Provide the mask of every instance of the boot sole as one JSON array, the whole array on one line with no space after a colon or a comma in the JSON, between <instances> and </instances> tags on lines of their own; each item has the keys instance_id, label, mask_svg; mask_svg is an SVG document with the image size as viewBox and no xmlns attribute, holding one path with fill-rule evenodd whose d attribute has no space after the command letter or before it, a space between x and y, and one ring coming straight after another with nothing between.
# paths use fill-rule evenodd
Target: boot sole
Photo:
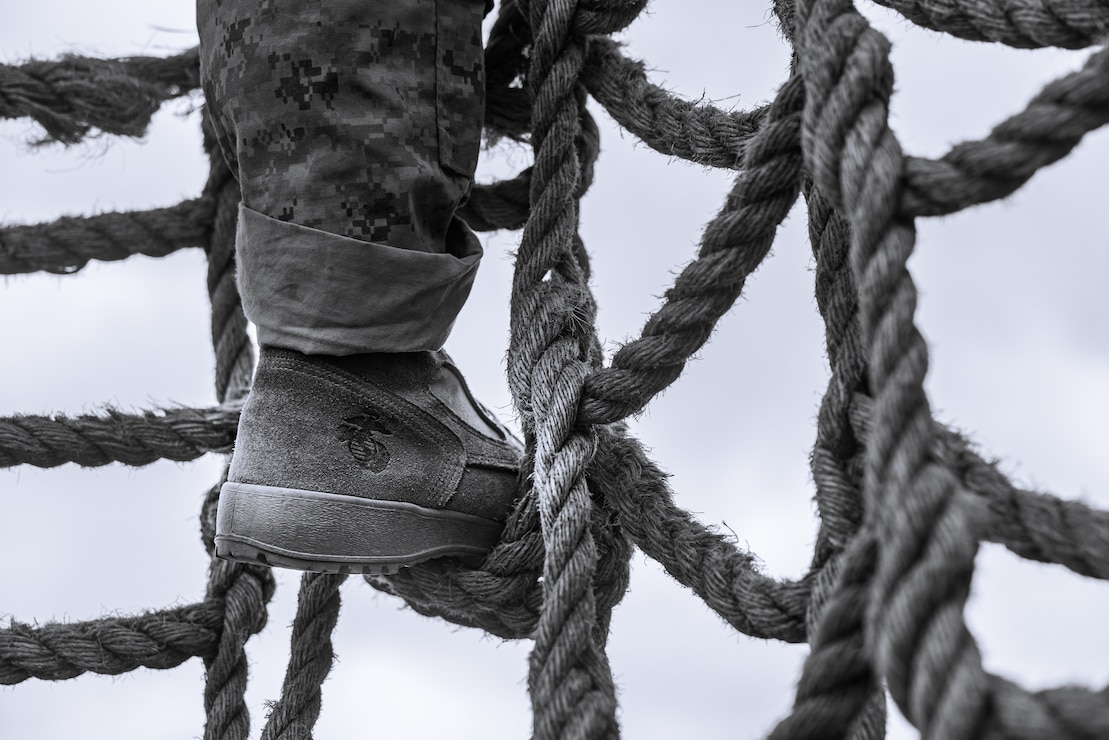
<instances>
[{"instance_id":1,"label":"boot sole","mask_svg":"<svg viewBox=\"0 0 1109 740\"><path fill-rule=\"evenodd\" d=\"M318 572L380 575L395 573L402 567L441 557L452 556L478 561L498 542L504 523L454 511L430 509L414 504L271 486L229 482L222 485L218 507L215 541L217 556L228 560Z\"/></svg>"}]
</instances>

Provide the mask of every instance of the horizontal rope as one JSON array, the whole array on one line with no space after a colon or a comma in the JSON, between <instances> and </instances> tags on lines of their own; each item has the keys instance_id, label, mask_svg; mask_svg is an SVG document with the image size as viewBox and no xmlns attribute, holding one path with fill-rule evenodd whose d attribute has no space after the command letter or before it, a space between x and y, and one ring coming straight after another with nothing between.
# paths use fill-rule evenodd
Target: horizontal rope
<instances>
[{"instance_id":1,"label":"horizontal rope","mask_svg":"<svg viewBox=\"0 0 1109 740\"><path fill-rule=\"evenodd\" d=\"M48 140L74 145L93 132L139 137L144 134L152 116L165 101L184 95L199 86L199 51L194 48L172 57L138 57L107 59L68 55L55 60L31 60L18 65L0 65L0 118L32 118L46 130Z\"/></svg>"},{"instance_id":2,"label":"horizontal rope","mask_svg":"<svg viewBox=\"0 0 1109 740\"><path fill-rule=\"evenodd\" d=\"M231 404L207 409L171 409L140 414L125 414L110 408L100 415L82 415L78 417L22 415L0 418L0 468L24 464L45 468L73 462L90 468L118 461L131 466L143 466L160 459L179 461L193 460L209 452L230 452L234 442L239 412L239 405Z\"/></svg>"},{"instance_id":3,"label":"horizontal rope","mask_svg":"<svg viewBox=\"0 0 1109 740\"><path fill-rule=\"evenodd\" d=\"M487 184L475 184L466 203L459 209L458 214L473 229L480 232L507 229L515 230L523 227L527 220L530 208L529 195L532 181L533 167L528 167L514 178ZM578 145L583 168L581 180L578 187L582 195L591 186L593 179L593 165L600 152L599 131L593 118L587 114L582 119L582 132Z\"/></svg>"},{"instance_id":4,"label":"horizontal rope","mask_svg":"<svg viewBox=\"0 0 1109 740\"><path fill-rule=\"evenodd\" d=\"M1019 556L1040 562L1058 564L1087 577L1109 580L1109 512L1094 508L1080 502L1017 487L991 463L983 459L963 436L943 425L935 424L939 446L936 453L941 461L955 471L969 491L985 498L989 506L988 540L1003 545ZM870 415L874 400L857 393L852 402L851 415L852 427L863 440L870 433Z\"/></svg>"},{"instance_id":5,"label":"horizontal rope","mask_svg":"<svg viewBox=\"0 0 1109 740\"><path fill-rule=\"evenodd\" d=\"M1077 49L1105 42L1109 29L1109 4L1102 0L1007 0L873 0L878 4L894 10L919 26L947 33L965 40L995 42L1018 48L1055 47Z\"/></svg>"},{"instance_id":6,"label":"horizontal rope","mask_svg":"<svg viewBox=\"0 0 1109 740\"><path fill-rule=\"evenodd\" d=\"M76 623L52 623L39 627L13 622L9 628L0 630L0 685L13 685L30 678L57 680L72 678L87 672L110 675L120 674L141 667L160 669L175 667L191 657L206 655L214 649L218 641L224 614L219 602L205 602L128 617L108 618Z\"/></svg>"},{"instance_id":7,"label":"horizontal rope","mask_svg":"<svg viewBox=\"0 0 1109 740\"><path fill-rule=\"evenodd\" d=\"M474 231L483 232L505 229L512 230L520 229L526 221L529 210L529 195L532 169L529 167L514 178L489 184L474 184L468 200L459 209L458 214Z\"/></svg>"},{"instance_id":8,"label":"horizontal rope","mask_svg":"<svg viewBox=\"0 0 1109 740\"><path fill-rule=\"evenodd\" d=\"M175 206L144 211L114 212L82 217L65 217L42 224L7 226L0 230L0 275L39 272L70 274L82 269L90 260L112 261L124 259L135 254L160 257L185 248L202 247L207 243L215 206L213 198L203 197L185 201Z\"/></svg>"}]
</instances>

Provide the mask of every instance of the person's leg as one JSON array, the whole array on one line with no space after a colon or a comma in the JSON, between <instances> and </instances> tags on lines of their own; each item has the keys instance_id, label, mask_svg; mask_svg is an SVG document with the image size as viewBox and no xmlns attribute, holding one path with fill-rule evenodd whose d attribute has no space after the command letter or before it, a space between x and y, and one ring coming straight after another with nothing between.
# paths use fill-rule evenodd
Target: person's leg
<instances>
[{"instance_id":1,"label":"person's leg","mask_svg":"<svg viewBox=\"0 0 1109 740\"><path fill-rule=\"evenodd\" d=\"M312 353L343 354L365 351L405 351L440 348L470 288L481 252L480 243L453 213L470 187L477 158L483 110L481 27L483 0L198 0L204 90L222 148L240 181L244 206L239 238L240 284L249 318L257 324L261 342Z\"/></svg>"},{"instance_id":2,"label":"person's leg","mask_svg":"<svg viewBox=\"0 0 1109 740\"><path fill-rule=\"evenodd\" d=\"M239 283L248 317L257 325L262 352L254 385L243 414L229 481L221 495L217 544L221 555L317 570L386 570L441 554L477 554L492 545L514 494L518 446L470 397L459 375L439 351L469 291L481 252L477 238L454 213L471 185L480 138L483 103L481 29L484 0L253 0L197 0L204 90L222 148L239 180L243 196L237 244Z\"/></svg>"}]
</instances>

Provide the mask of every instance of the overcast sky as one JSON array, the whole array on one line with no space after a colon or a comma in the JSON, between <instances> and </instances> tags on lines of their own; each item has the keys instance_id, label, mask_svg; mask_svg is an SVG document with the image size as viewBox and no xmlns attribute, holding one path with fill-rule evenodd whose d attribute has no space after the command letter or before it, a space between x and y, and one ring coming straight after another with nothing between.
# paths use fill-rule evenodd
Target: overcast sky
<instances>
[{"instance_id":1,"label":"overcast sky","mask_svg":"<svg viewBox=\"0 0 1109 740\"><path fill-rule=\"evenodd\" d=\"M1109 308L1105 168L1109 158L1109 135L1101 130L1007 201L919 225L918 252L911 265L922 296L918 322L933 348L928 388L937 417L964 430L1021 483L1109 507ZM816 526L806 458L826 373L803 208L798 207L779 234L773 254L689 370L634 426L672 478L680 502L709 524L729 527L779 577L798 577L808 564ZM215 456L192 463L97 469L0 470L0 620L81 620L199 601L203 596L206 562L196 524L202 494L218 477L221 460ZM175 403L202 406L214 403L203 254L192 250L164 258L91 265L76 276L9 277L0 290L0 414L93 411L108 403L130 410ZM525 643L508 644L416 615L354 578L345 585L336 642L339 662L326 685L318 738L523 738L530 732ZM615 612L609 653L621 692L621 720L626 738L746 738L764 735L787 711L806 648L754 640L735 632L640 553L635 555L631 592ZM679 267L692 257L702 227L718 209L731 177L664 158L622 134L601 113L603 150L595 185L583 206L583 237L593 256L601 335L611 348L637 333ZM27 224L70 214L166 206L198 194L206 176L194 99L166 106L143 143L102 139L75 147L29 150L37 131L23 122L0 124L0 220ZM1109 681L1109 589L1058 568L1025 563L995 546L983 547L967 616L990 668L1035 689L1071 682L1101 687ZM891 123L908 153L935 156L1018 111L1045 82L1078 67L1087 52L1021 51L958 42L919 30L879 7L860 8L893 39L897 83ZM770 100L789 62L767 10L756 3L658 3L624 35L629 54L649 60L654 80L685 96L743 109ZM0 737L17 740L99 736L125 740L180 740L202 735L202 664L195 659L176 669L0 688ZM98 55L169 54L195 45L193 6L187 2L37 0L8 7L0 31L0 62L73 51ZM481 398L511 417L503 373L511 258L518 234L491 236L474 293L448 346ZM287 656L298 574L280 571L270 624L249 646L254 736L263 723L265 701L277 698ZM486 157L479 178L516 172L530 161L526 151L497 148ZM916 737L891 705L891 737Z\"/></svg>"}]
</instances>

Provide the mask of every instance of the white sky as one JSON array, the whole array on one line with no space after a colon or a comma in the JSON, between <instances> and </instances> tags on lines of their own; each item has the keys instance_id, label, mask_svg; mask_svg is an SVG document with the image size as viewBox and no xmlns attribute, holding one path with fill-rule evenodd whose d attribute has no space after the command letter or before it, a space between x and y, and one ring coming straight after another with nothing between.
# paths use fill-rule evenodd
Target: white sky
<instances>
[{"instance_id":1,"label":"white sky","mask_svg":"<svg viewBox=\"0 0 1109 740\"><path fill-rule=\"evenodd\" d=\"M1109 507L1109 335L1106 331L1109 230L1104 214L1109 135L1101 130L1010 199L952 217L922 222L913 271L922 295L918 322L933 347L929 391L938 417L966 431L1022 483ZM637 432L672 476L680 501L707 523L727 526L781 578L803 574L816 531L806 459L826 372L802 208L782 228L773 254L687 374L638 421ZM194 463L125 467L0 470L0 616L26 621L81 620L201 600L206 566L196 519L203 492L217 479L220 461L214 456ZM9 277L0 291L0 414L91 411L108 402L132 410L164 404L210 405L214 400L203 255L192 250L163 259L94 264L74 277ZM530 733L525 644L507 644L421 617L353 578L346 585L336 641L339 662L325 686L319 738L521 738ZM615 615L609 652L621 691L621 721L627 738L760 737L787 711L805 650L739 636L644 556L636 554L631 591ZM602 114L602 155L596 185L583 206L583 236L593 256L601 335L610 346L635 335L721 202L731 177L669 160L617 132ZM145 143L104 139L70 149L28 150L35 129L21 122L0 124L0 220L26 224L69 214L168 206L199 193L205 173L196 117L180 102L161 111ZM1074 681L1100 687L1109 681L1109 590L1061 569L1025 563L995 546L984 546L967 615L989 667L1035 689ZM861 8L893 41L897 86L891 122L908 153L935 156L1014 113L1047 81L1079 66L1086 53L1013 50L946 40L868 4ZM693 1L657 4L625 34L630 54L650 61L653 79L686 96L745 109L771 99L789 60L765 9L754 4ZM20 740L86 736L152 740L200 737L202 730L202 666L196 659L177 669L0 688L0 737ZM73 51L100 55L167 54L194 45L193 6L185 2L39 0L7 8L0 36L1 62ZM480 397L511 416L502 363L508 332L507 298L515 233L486 239L487 254L474 293L448 345ZM279 589L266 630L251 642L251 707L255 737L283 677L298 574L278 571ZM517 171L529 160L525 152L497 149L483 162L480 178ZM891 737L915 737L891 705Z\"/></svg>"}]
</instances>

